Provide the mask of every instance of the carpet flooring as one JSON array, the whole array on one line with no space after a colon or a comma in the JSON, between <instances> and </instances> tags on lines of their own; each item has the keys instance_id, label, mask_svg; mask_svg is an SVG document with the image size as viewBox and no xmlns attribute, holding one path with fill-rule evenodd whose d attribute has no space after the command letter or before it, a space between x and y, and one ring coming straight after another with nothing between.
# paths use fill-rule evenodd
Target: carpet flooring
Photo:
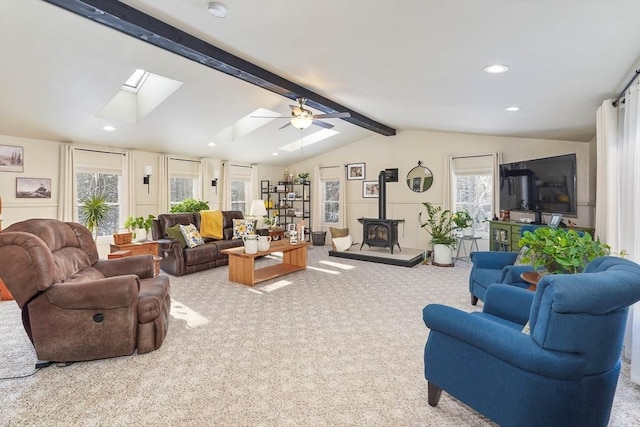
<instances>
[{"instance_id":1,"label":"carpet flooring","mask_svg":"<svg viewBox=\"0 0 640 427\"><path fill-rule=\"evenodd\" d=\"M182 277L171 277L172 313L168 335L161 349L147 354L49 367L32 375L36 356L21 325L18 307L13 301L0 302L0 377L28 376L22 379L0 380L0 426L206 426L493 426L491 422L444 392L437 408L428 407L423 369L423 349L428 333L421 316L422 307L430 303L443 303L465 310L482 309L470 306L467 281L470 266L463 262L450 269L421 264L410 268L328 257L329 246L309 246L309 268L251 288L227 281L227 266ZM624 363L609 425L619 427L640 425L640 387L629 382L628 363ZM264 265L278 261L272 257L258 261Z\"/></svg>"}]
</instances>

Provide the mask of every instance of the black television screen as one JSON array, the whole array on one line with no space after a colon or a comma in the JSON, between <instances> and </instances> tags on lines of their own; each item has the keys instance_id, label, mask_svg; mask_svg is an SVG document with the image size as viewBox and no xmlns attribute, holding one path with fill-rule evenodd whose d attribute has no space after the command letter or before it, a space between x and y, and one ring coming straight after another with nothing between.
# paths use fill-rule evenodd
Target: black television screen
<instances>
[{"instance_id":1,"label":"black television screen","mask_svg":"<svg viewBox=\"0 0 640 427\"><path fill-rule=\"evenodd\" d=\"M528 160L500 165L500 206L501 210L549 213L561 213L567 215L577 215L576 164L576 154L558 156Z\"/></svg>"}]
</instances>

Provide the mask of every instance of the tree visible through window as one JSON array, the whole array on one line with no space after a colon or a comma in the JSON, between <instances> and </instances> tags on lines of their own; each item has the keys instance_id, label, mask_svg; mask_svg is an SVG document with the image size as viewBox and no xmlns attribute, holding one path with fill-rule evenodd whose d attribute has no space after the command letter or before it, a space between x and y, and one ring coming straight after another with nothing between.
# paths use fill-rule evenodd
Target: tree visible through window
<instances>
[{"instance_id":1,"label":"tree visible through window","mask_svg":"<svg viewBox=\"0 0 640 427\"><path fill-rule=\"evenodd\" d=\"M473 229L477 233L488 233L489 229L489 223L485 221L492 218L493 183L492 174L489 172L482 174L456 175L456 188L455 211L464 210L469 212L474 221Z\"/></svg>"},{"instance_id":2,"label":"tree visible through window","mask_svg":"<svg viewBox=\"0 0 640 427\"><path fill-rule=\"evenodd\" d=\"M231 209L240 211L248 214L247 205L247 198L250 193L249 187L250 185L250 180L245 180L233 179L231 182Z\"/></svg>"},{"instance_id":3,"label":"tree visible through window","mask_svg":"<svg viewBox=\"0 0 640 427\"><path fill-rule=\"evenodd\" d=\"M340 193L340 181L323 181L323 207L324 223L339 223L339 211L340 207L339 203Z\"/></svg>"},{"instance_id":4,"label":"tree visible through window","mask_svg":"<svg viewBox=\"0 0 640 427\"><path fill-rule=\"evenodd\" d=\"M110 236L120 228L122 228L124 221L120 216L120 175L114 174L91 172L77 172L76 177L78 218L80 223L84 223L84 219L81 209L83 200L93 195L100 195L104 196L109 206L106 220L98 226L98 236Z\"/></svg>"},{"instance_id":5,"label":"tree visible through window","mask_svg":"<svg viewBox=\"0 0 640 427\"><path fill-rule=\"evenodd\" d=\"M196 179L189 177L185 177L173 176L170 178L171 196L171 206L181 202L188 198L195 198Z\"/></svg>"}]
</instances>

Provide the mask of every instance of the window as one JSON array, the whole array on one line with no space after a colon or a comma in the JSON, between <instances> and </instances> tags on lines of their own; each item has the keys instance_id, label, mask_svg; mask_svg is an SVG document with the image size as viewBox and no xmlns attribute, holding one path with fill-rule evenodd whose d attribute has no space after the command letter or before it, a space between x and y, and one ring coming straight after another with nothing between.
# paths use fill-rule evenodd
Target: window
<instances>
[{"instance_id":1,"label":"window","mask_svg":"<svg viewBox=\"0 0 640 427\"><path fill-rule=\"evenodd\" d=\"M322 181L322 203L323 219L325 223L332 224L336 224L340 222L340 215L339 217L340 209L340 181Z\"/></svg>"},{"instance_id":2,"label":"window","mask_svg":"<svg viewBox=\"0 0 640 427\"><path fill-rule=\"evenodd\" d=\"M170 203L172 207L188 198L199 199L201 194L200 167L200 162L191 160L183 159L169 158L169 165Z\"/></svg>"},{"instance_id":3,"label":"window","mask_svg":"<svg viewBox=\"0 0 640 427\"><path fill-rule=\"evenodd\" d=\"M191 177L186 177L172 176L170 179L171 202L171 206L181 202L188 198L196 198L195 190L197 185L195 178Z\"/></svg>"},{"instance_id":4,"label":"window","mask_svg":"<svg viewBox=\"0 0 640 427\"><path fill-rule=\"evenodd\" d=\"M251 180L247 179L235 178L231 180L231 210L237 210L245 213L249 213L248 206L248 199L251 192L250 188L251 186Z\"/></svg>"},{"instance_id":5,"label":"window","mask_svg":"<svg viewBox=\"0 0 640 427\"><path fill-rule=\"evenodd\" d=\"M493 180L491 170L485 173L465 174L455 174L455 186L456 190L455 197L455 207L454 211L465 210L469 212L474 221L473 227L476 235L488 234L489 230L489 223L484 220L492 218L493 194Z\"/></svg>"},{"instance_id":6,"label":"window","mask_svg":"<svg viewBox=\"0 0 640 427\"><path fill-rule=\"evenodd\" d=\"M83 204L83 200L94 195L101 195L105 197L109 208L106 220L98 226L98 236L110 236L122 226L124 219L122 220L120 198L121 178L121 174L84 171L80 170L76 174L77 200L78 218L80 223L84 223L84 218L81 212Z\"/></svg>"}]
</instances>

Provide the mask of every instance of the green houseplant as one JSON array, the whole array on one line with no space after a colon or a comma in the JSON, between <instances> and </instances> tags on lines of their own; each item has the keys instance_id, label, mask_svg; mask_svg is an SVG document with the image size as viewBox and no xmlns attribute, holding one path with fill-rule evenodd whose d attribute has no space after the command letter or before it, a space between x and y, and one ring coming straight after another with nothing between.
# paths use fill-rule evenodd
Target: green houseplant
<instances>
[{"instance_id":1,"label":"green houseplant","mask_svg":"<svg viewBox=\"0 0 640 427\"><path fill-rule=\"evenodd\" d=\"M310 174L307 172L302 172L298 174L299 182L302 184L304 184L309 177Z\"/></svg>"},{"instance_id":2,"label":"green houseplant","mask_svg":"<svg viewBox=\"0 0 640 427\"><path fill-rule=\"evenodd\" d=\"M197 200L193 198L188 198L172 206L170 212L175 213L183 212L194 213L200 212L202 210L208 210L209 206L206 202Z\"/></svg>"},{"instance_id":3,"label":"green houseplant","mask_svg":"<svg viewBox=\"0 0 640 427\"><path fill-rule=\"evenodd\" d=\"M452 212L449 210L444 210L441 206L435 207L430 202L423 202L426 212L426 221L422 221L422 212L419 213L419 221L420 225L431 237L430 242L433 248L434 254L433 263L440 265L452 265L452 256L451 252L458 240L453 235L456 226L452 219Z\"/></svg>"},{"instance_id":4,"label":"green houseplant","mask_svg":"<svg viewBox=\"0 0 640 427\"><path fill-rule=\"evenodd\" d=\"M101 195L91 195L81 201L80 214L82 223L87 227L94 237L94 240L97 240L99 226L107 217L109 207L105 197Z\"/></svg>"},{"instance_id":5,"label":"green houseplant","mask_svg":"<svg viewBox=\"0 0 640 427\"><path fill-rule=\"evenodd\" d=\"M141 241L146 240L149 232L152 226L153 220L156 216L149 214L146 219L142 216L137 217L129 216L124 223L124 227L128 229L133 232L135 237L136 241Z\"/></svg>"},{"instance_id":6,"label":"green houseplant","mask_svg":"<svg viewBox=\"0 0 640 427\"><path fill-rule=\"evenodd\" d=\"M471 228L474 222L474 221L469 212L465 210L455 212L452 216L452 220L456 227L456 229L463 230L463 234L473 234L473 230L469 228Z\"/></svg>"},{"instance_id":7,"label":"green houseplant","mask_svg":"<svg viewBox=\"0 0 640 427\"><path fill-rule=\"evenodd\" d=\"M594 240L588 232L579 233L574 230L566 230L562 228L540 227L531 232L527 230L519 240L519 247L524 248L522 259L522 263L531 263L535 269L541 273L569 274L582 272L588 263L597 257L610 254L610 246L600 242L598 238Z\"/></svg>"}]
</instances>

